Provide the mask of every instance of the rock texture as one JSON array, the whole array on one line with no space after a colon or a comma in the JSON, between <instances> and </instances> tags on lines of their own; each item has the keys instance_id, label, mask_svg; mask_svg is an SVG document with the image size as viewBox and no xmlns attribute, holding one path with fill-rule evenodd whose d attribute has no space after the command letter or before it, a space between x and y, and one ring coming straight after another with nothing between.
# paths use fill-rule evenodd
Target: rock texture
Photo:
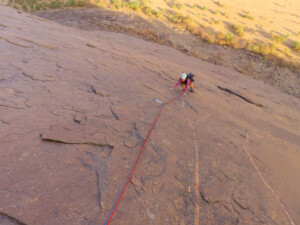
<instances>
[{"instance_id":1,"label":"rock texture","mask_svg":"<svg viewBox=\"0 0 300 225\"><path fill-rule=\"evenodd\" d=\"M165 101L179 94L181 89L173 90L168 89L176 82L180 73L191 71L196 74L195 93L191 93L166 106L147 144L134 175L110 224L249 224L300 224L300 151L300 100L232 70L210 64L183 54L176 50L120 34L105 32L81 31L5 7L0 7L0 67L0 224L44 224L103 224L135 161L144 139L159 109L159 105L151 100L155 98ZM264 106L251 104L230 93L220 90L217 86L223 87Z\"/></svg>"}]
</instances>

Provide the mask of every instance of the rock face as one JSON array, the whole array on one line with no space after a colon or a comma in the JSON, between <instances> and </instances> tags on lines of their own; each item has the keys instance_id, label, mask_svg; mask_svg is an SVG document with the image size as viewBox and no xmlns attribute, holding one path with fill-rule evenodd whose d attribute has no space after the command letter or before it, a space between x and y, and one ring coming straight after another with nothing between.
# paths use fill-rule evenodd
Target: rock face
<instances>
[{"instance_id":1,"label":"rock face","mask_svg":"<svg viewBox=\"0 0 300 225\"><path fill-rule=\"evenodd\" d=\"M7 7L0 6L0 167L0 224L27 224L103 224L134 163L148 131L159 110L159 105L151 100L155 97L163 102L179 94L181 90L169 90L183 71L196 73L195 93L191 93L166 106L150 137L134 175L110 224L300 224L300 218L300 129L300 99L282 93L260 82L255 81L232 70L209 64L172 49L124 35L106 32L87 32L64 26L27 14L18 12ZM263 107L248 103L235 95L220 90L217 86L221 86L248 99L260 103Z\"/></svg>"}]
</instances>

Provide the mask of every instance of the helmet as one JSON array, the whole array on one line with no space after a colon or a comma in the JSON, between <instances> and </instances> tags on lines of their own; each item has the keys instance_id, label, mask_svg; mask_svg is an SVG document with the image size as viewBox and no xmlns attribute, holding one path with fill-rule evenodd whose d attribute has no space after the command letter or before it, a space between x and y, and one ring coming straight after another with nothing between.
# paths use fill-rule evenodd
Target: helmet
<instances>
[{"instance_id":1,"label":"helmet","mask_svg":"<svg viewBox=\"0 0 300 225\"><path fill-rule=\"evenodd\" d=\"M185 80L187 76L186 73L182 73L180 78L183 80Z\"/></svg>"}]
</instances>

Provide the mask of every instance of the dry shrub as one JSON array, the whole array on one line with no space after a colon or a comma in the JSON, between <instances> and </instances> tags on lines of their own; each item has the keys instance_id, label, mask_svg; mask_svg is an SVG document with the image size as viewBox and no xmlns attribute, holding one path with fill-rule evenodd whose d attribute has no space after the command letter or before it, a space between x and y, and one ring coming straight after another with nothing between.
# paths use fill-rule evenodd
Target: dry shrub
<instances>
[{"instance_id":1,"label":"dry shrub","mask_svg":"<svg viewBox=\"0 0 300 225\"><path fill-rule=\"evenodd\" d=\"M220 40L219 39L218 44L223 45L227 45L227 42L224 40Z\"/></svg>"},{"instance_id":2,"label":"dry shrub","mask_svg":"<svg viewBox=\"0 0 300 225\"><path fill-rule=\"evenodd\" d=\"M176 6L179 10L183 8L183 4L178 2L178 4Z\"/></svg>"},{"instance_id":3,"label":"dry shrub","mask_svg":"<svg viewBox=\"0 0 300 225\"><path fill-rule=\"evenodd\" d=\"M277 47L275 44L271 44L269 45L271 53L274 53L276 51Z\"/></svg>"},{"instance_id":4,"label":"dry shrub","mask_svg":"<svg viewBox=\"0 0 300 225\"><path fill-rule=\"evenodd\" d=\"M271 52L270 47L267 45L263 45L265 44L261 45L260 46L260 54L264 55L265 56L270 54Z\"/></svg>"},{"instance_id":5,"label":"dry shrub","mask_svg":"<svg viewBox=\"0 0 300 225\"><path fill-rule=\"evenodd\" d=\"M119 9L123 7L124 6L122 1L118 0L112 0L111 4L112 2L112 8L115 9Z\"/></svg>"},{"instance_id":6,"label":"dry shrub","mask_svg":"<svg viewBox=\"0 0 300 225\"><path fill-rule=\"evenodd\" d=\"M276 42L281 43L285 42L286 40L289 36L290 35L275 35L273 31L271 31L270 34L272 40Z\"/></svg>"},{"instance_id":7,"label":"dry shrub","mask_svg":"<svg viewBox=\"0 0 300 225\"><path fill-rule=\"evenodd\" d=\"M299 51L300 49L300 42L296 41L295 42L294 40L293 45L294 50Z\"/></svg>"},{"instance_id":8,"label":"dry shrub","mask_svg":"<svg viewBox=\"0 0 300 225\"><path fill-rule=\"evenodd\" d=\"M223 32L220 32L217 34L218 40L217 42L221 45L230 45L235 48L240 48L239 40L241 40L233 34L232 33L228 33L224 34Z\"/></svg>"},{"instance_id":9,"label":"dry shrub","mask_svg":"<svg viewBox=\"0 0 300 225\"><path fill-rule=\"evenodd\" d=\"M256 53L259 54L260 50L260 48L258 44L251 44L248 46L248 50Z\"/></svg>"},{"instance_id":10,"label":"dry shrub","mask_svg":"<svg viewBox=\"0 0 300 225\"><path fill-rule=\"evenodd\" d=\"M215 35L211 33L212 34L208 34L204 36L204 40L208 42L209 43L215 43L216 42Z\"/></svg>"},{"instance_id":11,"label":"dry shrub","mask_svg":"<svg viewBox=\"0 0 300 225\"><path fill-rule=\"evenodd\" d=\"M284 48L283 52L284 52L286 56L290 56L291 54L291 50L288 48Z\"/></svg>"},{"instance_id":12,"label":"dry shrub","mask_svg":"<svg viewBox=\"0 0 300 225\"><path fill-rule=\"evenodd\" d=\"M236 25L234 24L230 27L232 27L237 35L241 37L244 36L244 26L240 25Z\"/></svg>"},{"instance_id":13,"label":"dry shrub","mask_svg":"<svg viewBox=\"0 0 300 225\"><path fill-rule=\"evenodd\" d=\"M108 4L98 0L99 1L92 0L94 1L90 1L90 3L95 5L100 8L106 8ZM71 7L72 5L73 0L72 2L72 0L68 0L67 3L69 2L71 3L69 3Z\"/></svg>"},{"instance_id":14,"label":"dry shrub","mask_svg":"<svg viewBox=\"0 0 300 225\"><path fill-rule=\"evenodd\" d=\"M196 27L197 29L197 24L195 22L191 22L193 23L186 24L186 29L192 33L195 34L197 30Z\"/></svg>"},{"instance_id":15,"label":"dry shrub","mask_svg":"<svg viewBox=\"0 0 300 225\"><path fill-rule=\"evenodd\" d=\"M145 7L144 9L144 13L149 16L153 15L152 14L152 8L150 7Z\"/></svg>"},{"instance_id":16,"label":"dry shrub","mask_svg":"<svg viewBox=\"0 0 300 225\"><path fill-rule=\"evenodd\" d=\"M245 14L241 14L241 17L252 20L254 20L254 17L250 15L249 16L249 12Z\"/></svg>"},{"instance_id":17,"label":"dry shrub","mask_svg":"<svg viewBox=\"0 0 300 225\"><path fill-rule=\"evenodd\" d=\"M193 23L194 21L194 19L190 17L187 16L183 18L183 22L187 24Z\"/></svg>"},{"instance_id":18,"label":"dry shrub","mask_svg":"<svg viewBox=\"0 0 300 225\"><path fill-rule=\"evenodd\" d=\"M235 36L235 35L231 33L227 33L225 36L225 40L228 45L230 45L232 43L233 39Z\"/></svg>"},{"instance_id":19,"label":"dry shrub","mask_svg":"<svg viewBox=\"0 0 300 225\"><path fill-rule=\"evenodd\" d=\"M128 8L133 10L136 11L140 11L141 9L141 3L138 1L130 1L128 5Z\"/></svg>"},{"instance_id":20,"label":"dry shrub","mask_svg":"<svg viewBox=\"0 0 300 225\"><path fill-rule=\"evenodd\" d=\"M225 34L223 32L219 32L217 35L218 38L220 39L224 39L225 38Z\"/></svg>"},{"instance_id":21,"label":"dry shrub","mask_svg":"<svg viewBox=\"0 0 300 225\"><path fill-rule=\"evenodd\" d=\"M197 37L201 39L205 37L206 33L204 29L200 27L199 27L194 30L196 31L194 31L197 36Z\"/></svg>"},{"instance_id":22,"label":"dry shrub","mask_svg":"<svg viewBox=\"0 0 300 225\"><path fill-rule=\"evenodd\" d=\"M248 50L249 50L255 53L266 56L271 54L274 50L271 50L275 48L271 45L261 44L251 44L249 45L248 46Z\"/></svg>"},{"instance_id":23,"label":"dry shrub","mask_svg":"<svg viewBox=\"0 0 300 225\"><path fill-rule=\"evenodd\" d=\"M172 13L169 13L168 16L169 20L174 23L176 24L178 23L182 23L184 18L183 14L179 13L174 13L176 14Z\"/></svg>"}]
</instances>

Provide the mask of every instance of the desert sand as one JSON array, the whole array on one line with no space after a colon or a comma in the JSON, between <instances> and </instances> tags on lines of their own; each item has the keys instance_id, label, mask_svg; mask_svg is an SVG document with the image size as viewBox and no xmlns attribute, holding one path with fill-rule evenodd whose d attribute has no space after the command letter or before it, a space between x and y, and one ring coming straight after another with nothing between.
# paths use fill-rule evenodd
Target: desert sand
<instances>
[{"instance_id":1,"label":"desert sand","mask_svg":"<svg viewBox=\"0 0 300 225\"><path fill-rule=\"evenodd\" d=\"M235 33L231 25L239 25L244 27L244 34L242 38L251 43L269 44L274 43L278 49L278 54L287 57L284 49L293 47L293 41L300 41L300 18L299 14L300 8L300 1L294 0L264 0L266 1L254 0L250 1L246 0L227 0L213 1L209 0L201 1L190 0L178 1L171 1L153 0L150 4L153 8L160 9L164 8L182 13L183 15L191 17L196 23L199 26L205 27L208 32L217 33L222 32L226 34L227 32ZM274 35L289 36L283 44L272 42L270 33L272 30ZM295 62L300 60L300 52L292 50L288 57ZM182 4L182 8L170 8L170 6L179 4Z\"/></svg>"},{"instance_id":2,"label":"desert sand","mask_svg":"<svg viewBox=\"0 0 300 225\"><path fill-rule=\"evenodd\" d=\"M160 108L152 99L156 98L165 102L181 93L180 89L170 90L182 72L193 72L196 76L195 93L189 93L166 106L150 137L134 175L110 224L300 224L300 129L300 100L234 70L214 65L184 54L174 49L125 35L111 32L85 31L65 26L0 5L0 87L0 224L103 224L134 163L149 129ZM252 104L237 96L221 90L218 86L232 91L252 101Z\"/></svg>"}]
</instances>

